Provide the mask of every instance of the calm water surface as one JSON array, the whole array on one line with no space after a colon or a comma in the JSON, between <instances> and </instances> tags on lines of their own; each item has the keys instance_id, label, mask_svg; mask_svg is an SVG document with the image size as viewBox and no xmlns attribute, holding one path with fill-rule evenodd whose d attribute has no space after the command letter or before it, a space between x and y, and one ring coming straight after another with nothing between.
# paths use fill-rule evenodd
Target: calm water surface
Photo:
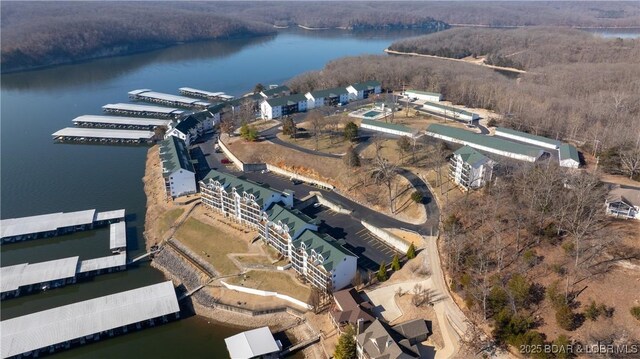
<instances>
[{"instance_id":1,"label":"calm water surface","mask_svg":"<svg viewBox=\"0 0 640 359\"><path fill-rule=\"evenodd\" d=\"M379 54L395 39L418 34L414 32L397 32L380 34L364 33L290 31L271 37L190 44L142 54L112 58L30 72L2 75L1 89L0 168L0 218L8 218L62 211L73 211L95 208L99 210L127 209L128 257L132 258L144 252L143 231L146 201L142 182L147 147L54 144L50 134L61 128L72 126L71 119L84 114L100 114L103 104L127 101L127 91L138 88L150 88L160 92L176 93L179 87L186 86L238 95L250 90L258 81L264 84L281 83L301 72L322 68L330 60L349 55ZM170 324L103 341L57 354L58 357L80 358L85 357L116 358L125 357L227 357L223 339L240 331L194 316ZM146 263L123 272L99 276L89 282L2 302L1 318L6 319L62 305L160 282L164 277ZM28 262L36 262L79 255L81 260L108 255L109 230L105 229L56 238L1 246L2 266Z\"/></svg>"}]
</instances>

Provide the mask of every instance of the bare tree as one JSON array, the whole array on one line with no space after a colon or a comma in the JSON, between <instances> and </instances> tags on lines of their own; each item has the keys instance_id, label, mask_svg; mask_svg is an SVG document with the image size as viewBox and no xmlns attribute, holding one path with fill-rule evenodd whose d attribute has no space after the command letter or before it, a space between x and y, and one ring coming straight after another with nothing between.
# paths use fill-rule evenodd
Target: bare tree
<instances>
[{"instance_id":1,"label":"bare tree","mask_svg":"<svg viewBox=\"0 0 640 359\"><path fill-rule=\"evenodd\" d=\"M386 159L380 156L380 153L377 153L373 163L373 173L372 175L376 184L383 184L387 188L389 204L389 208L392 213L395 213L394 205L393 186L395 180L398 174L397 171L398 170L397 166Z\"/></svg>"},{"instance_id":2,"label":"bare tree","mask_svg":"<svg viewBox=\"0 0 640 359\"><path fill-rule=\"evenodd\" d=\"M226 133L230 138L237 127L237 123L234 117L232 116L224 116L220 123L220 130L222 133Z\"/></svg>"},{"instance_id":3,"label":"bare tree","mask_svg":"<svg viewBox=\"0 0 640 359\"><path fill-rule=\"evenodd\" d=\"M317 151L319 148L319 143L320 137L324 128L326 124L324 116L320 112L316 111L312 111L306 116L306 120L310 123L312 131L315 141L315 150Z\"/></svg>"},{"instance_id":4,"label":"bare tree","mask_svg":"<svg viewBox=\"0 0 640 359\"><path fill-rule=\"evenodd\" d=\"M620 152L619 157L621 169L625 175L629 175L629 179L633 179L636 175L640 173L640 148L634 148L634 149L622 151Z\"/></svg>"}]
</instances>

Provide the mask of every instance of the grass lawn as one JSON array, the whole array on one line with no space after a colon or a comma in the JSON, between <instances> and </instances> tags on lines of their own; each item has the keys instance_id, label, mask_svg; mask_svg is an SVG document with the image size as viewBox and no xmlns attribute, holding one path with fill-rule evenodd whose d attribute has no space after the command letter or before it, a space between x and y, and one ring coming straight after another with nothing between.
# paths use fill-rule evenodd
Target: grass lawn
<instances>
[{"instance_id":1,"label":"grass lawn","mask_svg":"<svg viewBox=\"0 0 640 359\"><path fill-rule=\"evenodd\" d=\"M351 144L349 141L344 140L344 138L340 136L333 138L333 144L331 138L327 135L320 135L318 142L318 150L322 152L337 154L343 154ZM276 136L283 141L291 143L298 146L312 150L316 149L316 144L315 139L312 134L307 137L294 139L287 135L280 133Z\"/></svg>"},{"instance_id":2,"label":"grass lawn","mask_svg":"<svg viewBox=\"0 0 640 359\"><path fill-rule=\"evenodd\" d=\"M271 260L265 256L261 255L256 255L258 256L237 256L236 259L245 264L254 264L271 265Z\"/></svg>"},{"instance_id":3,"label":"grass lawn","mask_svg":"<svg viewBox=\"0 0 640 359\"><path fill-rule=\"evenodd\" d=\"M228 279L227 282L234 285L242 285L246 287L260 290L277 292L307 302L311 292L310 288L298 284L288 273L271 271L248 271L246 275L246 280L240 277L233 277Z\"/></svg>"},{"instance_id":4,"label":"grass lawn","mask_svg":"<svg viewBox=\"0 0 640 359\"><path fill-rule=\"evenodd\" d=\"M230 253L245 253L248 249L246 243L235 239L230 235L222 231L217 228L203 223L193 218L188 218L176 233L175 237L208 262L223 275L232 274L240 271L226 255Z\"/></svg>"},{"instance_id":5,"label":"grass lawn","mask_svg":"<svg viewBox=\"0 0 640 359\"><path fill-rule=\"evenodd\" d=\"M163 214L159 220L158 229L160 235L164 234L183 213L185 209L181 208L176 208L168 211Z\"/></svg>"}]
</instances>

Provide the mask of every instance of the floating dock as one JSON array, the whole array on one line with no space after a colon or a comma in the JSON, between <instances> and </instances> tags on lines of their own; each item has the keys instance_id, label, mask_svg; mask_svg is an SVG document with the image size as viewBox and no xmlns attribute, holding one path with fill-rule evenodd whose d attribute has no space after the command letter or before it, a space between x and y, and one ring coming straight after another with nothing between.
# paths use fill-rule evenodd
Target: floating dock
<instances>
[{"instance_id":1,"label":"floating dock","mask_svg":"<svg viewBox=\"0 0 640 359\"><path fill-rule=\"evenodd\" d=\"M126 223L124 221L120 222L114 223L110 225L110 250L114 253L120 253L126 250Z\"/></svg>"},{"instance_id":2,"label":"floating dock","mask_svg":"<svg viewBox=\"0 0 640 359\"><path fill-rule=\"evenodd\" d=\"M120 115L131 115L145 117L177 118L178 118L191 113L188 111L176 108L172 108L157 106L143 105L124 103L118 103L116 104L108 104L103 106L102 108L104 112Z\"/></svg>"},{"instance_id":3,"label":"floating dock","mask_svg":"<svg viewBox=\"0 0 640 359\"><path fill-rule=\"evenodd\" d=\"M47 237L51 237L79 231L88 230L100 226L118 222L124 219L125 213L125 209L103 212L98 212L94 209L81 211L71 212L66 213L62 212L18 218L0 220L0 237L3 243L8 243L17 241Z\"/></svg>"},{"instance_id":4,"label":"floating dock","mask_svg":"<svg viewBox=\"0 0 640 359\"><path fill-rule=\"evenodd\" d=\"M34 290L44 290L63 286L70 283L75 283L79 257L76 256L67 258L31 264L27 263L4 267L0 268L0 277L2 277L0 284L0 294L2 299L19 296L23 292L30 292Z\"/></svg>"},{"instance_id":5,"label":"floating dock","mask_svg":"<svg viewBox=\"0 0 640 359\"><path fill-rule=\"evenodd\" d=\"M52 134L55 141L65 142L66 141L85 142L108 143L132 143L136 144L143 143L152 143L155 133L150 131L132 130L118 130L110 129L88 128L69 127L60 130Z\"/></svg>"},{"instance_id":6,"label":"floating dock","mask_svg":"<svg viewBox=\"0 0 640 359\"><path fill-rule=\"evenodd\" d=\"M167 119L151 118L121 117L123 116L104 116L85 115L74 118L72 121L75 125L83 127L93 127L119 129L144 130L151 131L158 127L168 127L172 121Z\"/></svg>"},{"instance_id":7,"label":"floating dock","mask_svg":"<svg viewBox=\"0 0 640 359\"><path fill-rule=\"evenodd\" d=\"M167 321L171 315L178 319L180 310L173 284L169 281L156 284L38 312L0 322L1 344L1 357L4 358L21 355L31 355L36 356L41 353L52 353L59 349L65 349L77 344L83 344L89 340L96 341L104 334L109 336L127 332L134 324L137 329L146 324L153 326L157 320Z\"/></svg>"},{"instance_id":8,"label":"floating dock","mask_svg":"<svg viewBox=\"0 0 640 359\"><path fill-rule=\"evenodd\" d=\"M227 95L223 92L213 92L187 87L179 87L179 92L184 95L196 97L203 98L211 100L218 100L229 101L234 99L235 96Z\"/></svg>"},{"instance_id":9,"label":"floating dock","mask_svg":"<svg viewBox=\"0 0 640 359\"><path fill-rule=\"evenodd\" d=\"M145 101L170 106L174 106L191 108L195 107L196 108L205 109L213 104L199 99L157 92L147 89L132 90L128 94L131 99L141 101Z\"/></svg>"},{"instance_id":10,"label":"floating dock","mask_svg":"<svg viewBox=\"0 0 640 359\"><path fill-rule=\"evenodd\" d=\"M111 272L125 269L127 264L126 256L126 252L122 252L117 254L93 259L84 260L79 263L77 270L76 275L80 277L84 277L102 274L102 272Z\"/></svg>"}]
</instances>

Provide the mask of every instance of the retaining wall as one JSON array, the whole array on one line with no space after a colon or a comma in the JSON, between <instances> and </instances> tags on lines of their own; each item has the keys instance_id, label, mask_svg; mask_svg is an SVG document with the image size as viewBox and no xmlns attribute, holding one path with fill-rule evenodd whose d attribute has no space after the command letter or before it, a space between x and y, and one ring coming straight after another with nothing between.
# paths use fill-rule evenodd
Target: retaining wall
<instances>
[{"instance_id":1,"label":"retaining wall","mask_svg":"<svg viewBox=\"0 0 640 359\"><path fill-rule=\"evenodd\" d=\"M299 300L286 295L281 294L276 292L264 291L240 286L230 285L223 281L219 282L228 289L234 290L245 293L267 297L273 296L277 298L282 299L291 303L299 306L309 310L313 308L313 307Z\"/></svg>"},{"instance_id":2,"label":"retaining wall","mask_svg":"<svg viewBox=\"0 0 640 359\"><path fill-rule=\"evenodd\" d=\"M336 212L343 214L351 214L352 210L346 209L340 205L334 203L324 198L320 192L314 192L316 191L310 193L314 194L318 202L322 205L327 207Z\"/></svg>"},{"instance_id":3,"label":"retaining wall","mask_svg":"<svg viewBox=\"0 0 640 359\"><path fill-rule=\"evenodd\" d=\"M363 226L384 242L395 249L401 253L406 253L410 245L410 244L398 237L387 231L372 225L363 220L361 222ZM420 243L417 243L416 246Z\"/></svg>"},{"instance_id":4,"label":"retaining wall","mask_svg":"<svg viewBox=\"0 0 640 359\"><path fill-rule=\"evenodd\" d=\"M267 169L281 175L298 180L304 182L313 184L324 189L333 190L334 186L326 182L317 180L312 178L295 173L267 163L266 166Z\"/></svg>"},{"instance_id":5,"label":"retaining wall","mask_svg":"<svg viewBox=\"0 0 640 359\"><path fill-rule=\"evenodd\" d=\"M218 139L218 144L223 152L228 158L228 159L232 161L239 170L243 171L244 169L244 163L237 158L226 146L223 142L222 140Z\"/></svg>"}]
</instances>

